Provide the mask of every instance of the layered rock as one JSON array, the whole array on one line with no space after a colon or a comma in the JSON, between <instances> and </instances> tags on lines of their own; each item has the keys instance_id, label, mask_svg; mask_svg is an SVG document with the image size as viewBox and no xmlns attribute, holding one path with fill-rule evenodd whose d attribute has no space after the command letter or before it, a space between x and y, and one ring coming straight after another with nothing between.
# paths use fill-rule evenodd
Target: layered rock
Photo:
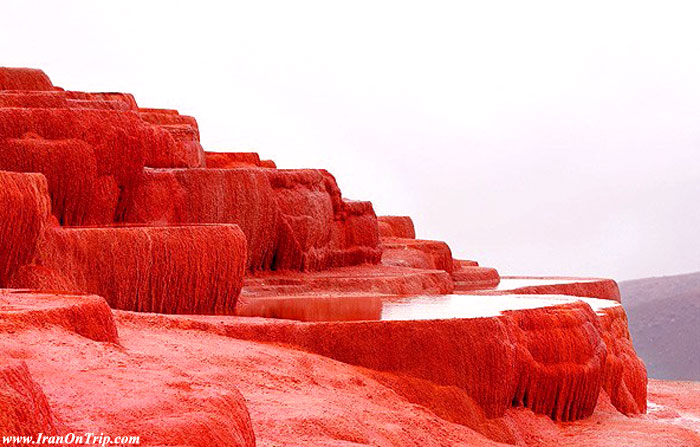
<instances>
[{"instance_id":1,"label":"layered rock","mask_svg":"<svg viewBox=\"0 0 700 447\"><path fill-rule=\"evenodd\" d=\"M624 394L625 399L614 399L613 404L630 413L640 413L644 408L630 406L626 398L641 403L646 397L645 388L638 386L641 377L638 358L614 355L621 350L615 346L626 342L604 330L598 317L586 303L579 302L526 310L504 311L501 316L488 318L387 321L288 323L265 325L254 323L227 326L226 333L231 336L254 340L285 343L348 363L376 370L404 374L442 386L454 386L466 391L491 418L503 416L507 408L522 406L560 421L574 421L590 416L595 409L600 391L605 390L609 395ZM620 374L628 376L631 387L619 380Z\"/></svg>"},{"instance_id":2,"label":"layered rock","mask_svg":"<svg viewBox=\"0 0 700 447\"><path fill-rule=\"evenodd\" d=\"M467 266L461 265L451 273L455 283L455 290L461 292L470 292L478 290L495 288L500 282L500 276L498 272L495 268L478 266Z\"/></svg>"},{"instance_id":3,"label":"layered rock","mask_svg":"<svg viewBox=\"0 0 700 447\"><path fill-rule=\"evenodd\" d=\"M0 107L29 108L39 108L54 109L58 108L71 109L92 109L96 110L133 111L136 103L132 95L117 93L94 93L67 91L28 91L0 90Z\"/></svg>"},{"instance_id":4,"label":"layered rock","mask_svg":"<svg viewBox=\"0 0 700 447\"><path fill-rule=\"evenodd\" d=\"M199 139L199 130L195 119L172 110L138 108L132 95L115 93L88 93L53 89L49 81L44 91L3 91L0 95L0 152L4 155L1 168L22 172L41 172L48 177L54 212L62 226L109 225L115 222L176 223L240 223L250 242L248 265L252 271L270 269L319 270L340 266L379 262L380 253L374 211L369 203L344 201L332 176L322 171L266 172L280 218L270 218L269 207L259 211L259 206L269 195L267 190L257 193L238 185L238 194L231 194L231 177L238 175L199 171L171 174L152 172L146 168L199 168L205 165L205 157ZM255 168L274 167L274 163L263 161L254 153L208 153L209 165L229 168L247 166ZM150 207L161 195L164 175L176 176L170 191L188 203L175 204L179 210L165 219ZM235 207L225 207L225 211L209 210L197 209L197 196L237 203ZM263 189L269 189L261 174L248 174ZM230 179L211 180L222 175Z\"/></svg>"},{"instance_id":5,"label":"layered rock","mask_svg":"<svg viewBox=\"0 0 700 447\"><path fill-rule=\"evenodd\" d=\"M419 240L406 238L388 237L382 237L382 264L416 268L444 270L449 273L453 273L454 265L451 250L447 244L441 241Z\"/></svg>"},{"instance_id":6,"label":"layered rock","mask_svg":"<svg viewBox=\"0 0 700 447\"><path fill-rule=\"evenodd\" d=\"M114 177L110 175L99 175L95 153L92 147L82 140L76 139L60 139L48 140L35 135L26 135L22 138L0 140L0 168L9 171L42 173L48 181L48 190L51 197L52 211L61 225L105 224L113 221L120 195L120 191Z\"/></svg>"},{"instance_id":7,"label":"layered rock","mask_svg":"<svg viewBox=\"0 0 700 447\"><path fill-rule=\"evenodd\" d=\"M583 281L569 280L557 286L554 292L555 288L544 286L532 286L519 288L515 293L537 294L556 293L560 293L573 296L586 297L594 297L612 300L620 302L621 300L618 284L613 280L607 279L598 279L591 281Z\"/></svg>"},{"instance_id":8,"label":"layered rock","mask_svg":"<svg viewBox=\"0 0 700 447\"><path fill-rule=\"evenodd\" d=\"M379 232L382 238L402 238L415 239L416 235L414 225L412 219L408 216L380 216L378 219Z\"/></svg>"},{"instance_id":9,"label":"layered rock","mask_svg":"<svg viewBox=\"0 0 700 447\"><path fill-rule=\"evenodd\" d=\"M259 154L254 152L205 152L206 162L206 166L209 168L223 168L227 169L245 167L276 168L274 161L270 160L261 160Z\"/></svg>"},{"instance_id":10,"label":"layered rock","mask_svg":"<svg viewBox=\"0 0 700 447\"><path fill-rule=\"evenodd\" d=\"M252 270L270 269L274 261L279 228L279 209L268 178L264 173L256 169L146 169L140 182L127 192L126 209L124 220L128 222L157 224L174 223L233 223L239 225L246 237L248 250L247 257L248 268Z\"/></svg>"},{"instance_id":11,"label":"layered rock","mask_svg":"<svg viewBox=\"0 0 700 447\"><path fill-rule=\"evenodd\" d=\"M610 398L613 405L621 412L628 415L643 413L647 411L647 375L645 365L635 352L629 330L626 314L622 306L606 307L600 317L602 334L608 350L606 361L603 388Z\"/></svg>"},{"instance_id":12,"label":"layered rock","mask_svg":"<svg viewBox=\"0 0 700 447\"><path fill-rule=\"evenodd\" d=\"M412 220L406 216L377 217L370 202L345 200L332 174L314 169L280 170L254 152L204 153L196 120L175 110L139 108L132 94L92 93L56 89L41 71L0 69L0 171L0 189L0 287L35 288L45 292L0 291L0 335L0 345L13 357L26 359L41 388L30 380L26 366L14 364L0 372L0 413L0 429L56 431L47 405L42 404L41 387L60 411L60 419L111 430L125 425L148 434L151 445L255 445L252 422L239 384L257 404L255 416L263 433L276 432L267 441L310 441L379 445L431 445L432 439L489 442L466 426L498 442L525 444L525 437L516 429L517 419L526 410L559 421L581 420L605 405L627 415L646 411L646 372L631 343L626 320L614 280L574 280L504 285L497 270L454 258L446 242L417 239ZM306 415L297 404L318 377L327 380L325 391L363 402L356 389L362 384L381 394L377 399L405 411L425 411L409 418L395 416L380 429L358 430L345 423L340 434L318 413L310 423L286 410ZM274 367L294 375L280 387L300 390L295 401L271 402L273 410L262 412L270 387L259 385L274 375ZM437 314L426 315L423 307L393 318L383 303L388 299L400 308L406 297L427 303L448 302ZM469 294L475 308L501 300L532 301L492 313L459 314ZM526 295L552 293L608 299L601 306L596 300L540 297L544 304ZM337 423L348 414L376 417L376 413L345 410L332 416ZM119 336L109 307L122 310ZM218 315L169 317L129 312ZM56 367L77 352L82 355L61 371ZM80 373L77 395L64 391ZM96 387L105 392L93 401L86 398ZM257 342L283 343L287 348L265 347ZM273 370L253 371L260 363ZM327 371L345 375L346 383ZM27 416L32 407L40 418ZM124 388L138 394L124 397ZM371 437L377 431L388 439Z\"/></svg>"},{"instance_id":13,"label":"layered rock","mask_svg":"<svg viewBox=\"0 0 700 447\"><path fill-rule=\"evenodd\" d=\"M13 160L6 162L9 170L37 169L48 174L59 172L56 161L59 157L63 159L59 163L65 171L65 182L76 181L71 174L75 170L86 169L86 176L99 176L99 182L91 182L92 188L84 196L96 191L101 192L104 196L98 194L88 200L100 209L111 209L105 218L98 220L90 213L86 219L76 222L69 220L65 224L82 225L95 223L108 224L121 214L120 209L114 205L114 195L137 182L145 166L160 167L198 167L203 165L203 153L196 130L192 125L154 125L142 120L138 114L109 107L93 108L75 107L74 101L93 102L97 100L65 100L66 92L60 92L60 99L66 101L66 108L57 103L54 108L38 107L14 107L0 108L0 137L4 142L0 150ZM31 162L20 160L19 150L32 147ZM128 107L128 98L117 100L100 100L105 104L120 104L122 108ZM49 142L42 149L38 148L40 140L64 140L69 142L64 144ZM61 148L47 149L50 144L55 144Z\"/></svg>"},{"instance_id":14,"label":"layered rock","mask_svg":"<svg viewBox=\"0 0 700 447\"><path fill-rule=\"evenodd\" d=\"M271 182L281 214L279 243L273 264L273 269L312 270L322 270L334 267L364 263L378 263L382 252L378 247L378 238L376 216L370 204L344 201L335 180L328 172L321 170L264 170Z\"/></svg>"},{"instance_id":15,"label":"layered rock","mask_svg":"<svg viewBox=\"0 0 700 447\"><path fill-rule=\"evenodd\" d=\"M0 332L8 332L40 325L49 325L58 326L86 338L100 342L118 343L118 336L116 327L109 307L103 298L95 295L83 295L72 293L45 293L0 289Z\"/></svg>"},{"instance_id":16,"label":"layered rock","mask_svg":"<svg viewBox=\"0 0 700 447\"><path fill-rule=\"evenodd\" d=\"M135 99L133 95L129 93L113 92L92 92L70 91L62 91L69 103L75 105L90 104L90 102L97 103L106 103L113 104L117 103L122 104L113 108L121 110L137 111L138 107Z\"/></svg>"},{"instance_id":17,"label":"layered rock","mask_svg":"<svg viewBox=\"0 0 700 447\"><path fill-rule=\"evenodd\" d=\"M152 124L163 126L164 125L187 125L193 128L196 133L197 139L199 139L199 129L197 121L194 117L186 115L182 115L176 110L170 109L138 108L139 115L143 120Z\"/></svg>"},{"instance_id":18,"label":"layered rock","mask_svg":"<svg viewBox=\"0 0 700 447\"><path fill-rule=\"evenodd\" d=\"M142 109L138 110L140 118L166 131L175 139L177 147L174 151L154 155L148 162L149 167L205 167L205 157L203 149L199 141L200 137L198 124L194 117L179 114L176 110L158 109Z\"/></svg>"},{"instance_id":19,"label":"layered rock","mask_svg":"<svg viewBox=\"0 0 700 447\"><path fill-rule=\"evenodd\" d=\"M50 204L46 179L41 174L21 174L0 171L0 287L6 287L14 275L21 266L31 262L36 255L38 241L45 231L47 219L50 212Z\"/></svg>"},{"instance_id":20,"label":"layered rock","mask_svg":"<svg viewBox=\"0 0 700 447\"><path fill-rule=\"evenodd\" d=\"M236 225L205 225L197 226L131 227L127 226L107 227L50 228L40 243L36 263L22 268L15 277L12 286L44 290L61 290L90 292L103 296L112 308L146 312L213 314L232 314L242 285L245 263L246 244L244 235Z\"/></svg>"},{"instance_id":21,"label":"layered rock","mask_svg":"<svg viewBox=\"0 0 700 447\"><path fill-rule=\"evenodd\" d=\"M454 283L446 272L437 270L408 269L388 266L377 266L368 264L366 265L345 267L316 272L298 272L292 271L270 272L262 272L252 277L247 277L241 297L242 301L264 298L276 298L309 293L332 296L345 293L366 292L401 296L416 295L437 295L453 293Z\"/></svg>"},{"instance_id":22,"label":"layered rock","mask_svg":"<svg viewBox=\"0 0 700 447\"><path fill-rule=\"evenodd\" d=\"M23 90L36 91L53 90L54 87L48 76L42 71L37 69L0 67L0 90Z\"/></svg>"},{"instance_id":23,"label":"layered rock","mask_svg":"<svg viewBox=\"0 0 700 447\"><path fill-rule=\"evenodd\" d=\"M482 267L475 261L453 259L451 250L448 244L442 241L424 240L416 239L415 231L412 219L407 216L382 216L377 219L381 238L382 256L381 263L386 265L425 269L434 269L446 271L451 275L454 282L454 290L458 292L465 292L483 289L492 289L498 286L500 279L499 272L495 268Z\"/></svg>"},{"instance_id":24,"label":"layered rock","mask_svg":"<svg viewBox=\"0 0 700 447\"><path fill-rule=\"evenodd\" d=\"M57 432L56 422L46 397L41 388L33 379L25 363L16 361L12 361L0 365L0 413L0 434L18 436L35 436L40 433L50 436ZM7 358L4 352L3 359Z\"/></svg>"},{"instance_id":25,"label":"layered rock","mask_svg":"<svg viewBox=\"0 0 700 447\"><path fill-rule=\"evenodd\" d=\"M462 273L458 270L453 273L455 280L455 289L472 294L495 295L510 295L514 294L529 295L559 294L572 296L605 299L620 302L620 292L617 284L614 280L603 278L542 277L512 276L499 277L498 273L489 269L476 269L468 266L460 268ZM468 284L460 283L460 279L466 280Z\"/></svg>"}]
</instances>

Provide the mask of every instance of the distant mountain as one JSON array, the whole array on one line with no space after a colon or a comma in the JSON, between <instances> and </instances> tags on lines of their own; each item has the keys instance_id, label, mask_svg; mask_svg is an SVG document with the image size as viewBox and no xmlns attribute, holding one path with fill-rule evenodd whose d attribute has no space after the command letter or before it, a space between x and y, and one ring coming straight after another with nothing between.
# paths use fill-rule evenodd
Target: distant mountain
<instances>
[{"instance_id":1,"label":"distant mountain","mask_svg":"<svg viewBox=\"0 0 700 447\"><path fill-rule=\"evenodd\" d=\"M700 381L700 273L626 281L620 283L622 299L629 318L629 324L636 350L647 366L649 377L673 380L689 380Z\"/></svg>"}]
</instances>

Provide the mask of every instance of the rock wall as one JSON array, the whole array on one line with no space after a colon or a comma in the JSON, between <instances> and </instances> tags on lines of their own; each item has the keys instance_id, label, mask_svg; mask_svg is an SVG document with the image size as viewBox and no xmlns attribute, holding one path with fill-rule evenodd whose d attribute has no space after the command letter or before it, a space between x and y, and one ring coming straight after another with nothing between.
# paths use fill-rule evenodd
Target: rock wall
<instances>
[{"instance_id":1,"label":"rock wall","mask_svg":"<svg viewBox=\"0 0 700 447\"><path fill-rule=\"evenodd\" d=\"M646 390L641 380L640 360L635 356L619 355L615 352L631 353L625 347L626 341L602 326L598 315L584 302L527 310L505 311L502 316L489 318L403 321L363 321L260 324L256 322L229 324L224 330L227 335L238 338L287 344L344 362L380 371L391 372L429 381L440 386L454 386L466 391L490 418L503 416L507 409L521 406L559 421L578 420L592 415L602 390L612 396L623 395L622 399L613 399L613 403L621 411L634 414L644 411L640 403L646 400ZM623 382L619 377L630 377Z\"/></svg>"},{"instance_id":2,"label":"rock wall","mask_svg":"<svg viewBox=\"0 0 700 447\"><path fill-rule=\"evenodd\" d=\"M34 91L53 90L54 87L49 78L43 71L37 69L21 68L14 68L0 67L0 90L27 90Z\"/></svg>"},{"instance_id":3,"label":"rock wall","mask_svg":"<svg viewBox=\"0 0 700 447\"><path fill-rule=\"evenodd\" d=\"M417 268L443 270L449 273L454 272L454 264L450 247L445 242L439 241L419 240L407 238L389 237L382 237L381 243L383 251L382 256L382 263L385 265L392 265Z\"/></svg>"},{"instance_id":4,"label":"rock wall","mask_svg":"<svg viewBox=\"0 0 700 447\"><path fill-rule=\"evenodd\" d=\"M376 217L369 202L357 203L344 200L333 177L324 170L277 171L273 162L263 160L255 153L205 153L199 141L199 128L194 117L179 114L176 110L139 108L132 95L120 93L90 93L55 89L43 73L35 70L0 69L4 82L0 96L0 169L21 172L41 172L48 178L53 212L62 226L105 225L122 222L160 224L239 223L249 240L248 265L250 270L321 270L337 266L378 263L381 253L378 242ZM160 203L164 193L177 199L175 204ZM192 170L178 172L164 172L148 168ZM24 92L14 88L20 84L25 86ZM217 203L226 203L222 210L217 209ZM245 173L238 171L242 167L251 168Z\"/></svg>"},{"instance_id":5,"label":"rock wall","mask_svg":"<svg viewBox=\"0 0 700 447\"><path fill-rule=\"evenodd\" d=\"M22 265L30 263L36 255L38 241L45 231L47 219L50 212L50 206L46 179L40 174L20 174L0 171L0 287L7 287L12 277Z\"/></svg>"},{"instance_id":6,"label":"rock wall","mask_svg":"<svg viewBox=\"0 0 700 447\"><path fill-rule=\"evenodd\" d=\"M77 139L62 139L48 140L35 135L26 135L22 138L0 140L0 170L41 173L46 177L51 198L51 209L61 225L82 225L105 224L113 221L120 195L120 191L113 175L98 175L97 161L93 148L84 141Z\"/></svg>"},{"instance_id":7,"label":"rock wall","mask_svg":"<svg viewBox=\"0 0 700 447\"><path fill-rule=\"evenodd\" d=\"M146 169L140 182L127 191L124 220L128 222L157 224L172 223L234 223L239 225L248 240L247 265L250 270L269 270L273 262L278 239L280 213L271 185L266 175L258 169Z\"/></svg>"},{"instance_id":8,"label":"rock wall","mask_svg":"<svg viewBox=\"0 0 700 447\"><path fill-rule=\"evenodd\" d=\"M383 294L410 295L431 299L430 294L473 293L486 300L497 294L544 294L550 292L620 301L616 282L603 280L530 285L508 290L495 289L501 280L498 270L454 258L446 242L417 239L410 216L376 216L371 202L346 200L331 173L316 169L280 169L254 152L205 153L196 120L175 110L140 108L132 95L123 93L91 93L56 89L42 71L0 68L0 287L29 288L44 292L0 291L0 333L20 332L29 344L44 328L80 347L102 353L107 360L124 353L109 307L129 311L169 314L232 315L296 318L309 322L233 317L200 320L196 316L180 317L184 330L214 327L218 336L282 344L371 370L370 374L412 403L433 409L441 417L476 428L499 442L521 442L503 418L510 409L523 407L559 422L588 418L606 398L622 414L637 414L646 410L646 370L634 351L622 306L607 307L597 313L584 301L501 313L496 316L426 320L381 321ZM254 434L244 398L228 382L228 358L204 384L218 382L222 391L204 397L186 380L172 381L163 365L188 359L153 345L156 382L174 388L168 398L185 406L180 415L172 418L150 412L151 419L141 421L111 412L109 418L128 422L171 445L190 444L189 427L202 434L201 446L213 443L254 445ZM56 431L47 401L25 365L13 363L0 369L0 431ZM45 369L42 386L58 398L69 399L50 379L59 375ZM189 346L191 359L217 351L196 341ZM329 315L340 300L343 317L331 322L313 322L321 315ZM14 349L13 356L26 355L11 337L0 340ZM139 373L141 358L124 359ZM93 371L85 376L104 384L104 378ZM316 301L315 309L302 304L306 298ZM63 400L63 410L72 408L70 400ZM134 314L129 318L161 318ZM183 389L195 397L182 398Z\"/></svg>"},{"instance_id":9,"label":"rock wall","mask_svg":"<svg viewBox=\"0 0 700 447\"><path fill-rule=\"evenodd\" d=\"M205 152L206 162L206 166L209 168L223 168L227 169L244 167L277 168L273 160L261 160L259 154L254 152Z\"/></svg>"},{"instance_id":10,"label":"rock wall","mask_svg":"<svg viewBox=\"0 0 700 447\"><path fill-rule=\"evenodd\" d=\"M273 264L273 269L310 270L322 270L334 267L364 263L378 264L381 256L381 250L378 246L378 233L375 214L370 203L356 203L343 200L335 180L328 172L321 170L265 170L272 185L281 215L279 243Z\"/></svg>"},{"instance_id":11,"label":"rock wall","mask_svg":"<svg viewBox=\"0 0 700 447\"><path fill-rule=\"evenodd\" d=\"M205 225L201 226L105 227L52 228L48 230L39 245L36 263L22 268L12 286L45 290L73 290L97 294L104 297L112 308L144 312L210 314L232 314L242 285L245 263L246 244L244 235L236 225Z\"/></svg>"},{"instance_id":12,"label":"rock wall","mask_svg":"<svg viewBox=\"0 0 700 447\"><path fill-rule=\"evenodd\" d=\"M629 330L626 313L621 305L616 307L606 308L601 318L602 334L608 349L608 354L606 361L603 388L610 398L613 405L621 412L628 415L643 413L647 411L647 372L644 364L635 352Z\"/></svg>"},{"instance_id":13,"label":"rock wall","mask_svg":"<svg viewBox=\"0 0 700 447\"><path fill-rule=\"evenodd\" d=\"M416 235L414 225L412 219L408 216L380 216L378 219L379 231L382 238L388 238L392 237L397 238L404 238L415 239Z\"/></svg>"},{"instance_id":14,"label":"rock wall","mask_svg":"<svg viewBox=\"0 0 700 447\"><path fill-rule=\"evenodd\" d=\"M57 432L56 422L48 402L41 388L33 379L25 363L14 361L0 365L0 418L0 435L29 436L36 436L39 432L51 436Z\"/></svg>"},{"instance_id":15,"label":"rock wall","mask_svg":"<svg viewBox=\"0 0 700 447\"><path fill-rule=\"evenodd\" d=\"M100 296L71 293L43 293L27 291L0 289L0 332L13 333L17 331L44 325L60 327L93 341L102 342L118 343L118 332L110 309L105 300Z\"/></svg>"}]
</instances>

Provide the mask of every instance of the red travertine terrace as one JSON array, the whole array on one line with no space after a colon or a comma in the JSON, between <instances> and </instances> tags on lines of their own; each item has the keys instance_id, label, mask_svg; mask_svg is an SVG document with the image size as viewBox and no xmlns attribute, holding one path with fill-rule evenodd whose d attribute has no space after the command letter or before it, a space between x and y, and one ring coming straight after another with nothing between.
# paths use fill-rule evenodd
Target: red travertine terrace
<instances>
[{"instance_id":1,"label":"red travertine terrace","mask_svg":"<svg viewBox=\"0 0 700 447\"><path fill-rule=\"evenodd\" d=\"M345 199L333 175L322 169L280 169L255 153L204 151L196 119L167 109L141 108L130 93L85 93L58 88L41 70L0 68L0 354L0 435L59 435L71 432L139 435L143 446L470 446L611 445L700 445L700 432L692 419L657 411L683 393L700 403L700 389L650 382L633 346L616 282L608 279L500 276L498 271L472 260L456 260L446 242L418 239L410 216L376 216L371 203ZM657 410L647 413L651 393Z\"/></svg>"}]
</instances>

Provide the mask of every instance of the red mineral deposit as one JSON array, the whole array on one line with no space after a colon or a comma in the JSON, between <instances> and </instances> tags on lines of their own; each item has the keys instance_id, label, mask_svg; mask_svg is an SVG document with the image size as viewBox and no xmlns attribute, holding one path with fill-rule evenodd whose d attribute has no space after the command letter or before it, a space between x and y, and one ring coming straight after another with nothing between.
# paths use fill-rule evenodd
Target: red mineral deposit
<instances>
[{"instance_id":1,"label":"red mineral deposit","mask_svg":"<svg viewBox=\"0 0 700 447\"><path fill-rule=\"evenodd\" d=\"M54 88L48 76L41 70L26 68L18 68L0 67L0 90L15 90L40 91L53 90Z\"/></svg>"},{"instance_id":2,"label":"red mineral deposit","mask_svg":"<svg viewBox=\"0 0 700 447\"><path fill-rule=\"evenodd\" d=\"M172 109L142 108L129 93L94 93L56 88L41 70L0 67L0 436L60 435L91 432L114 436L139 436L139 446L384 446L577 446L581 445L700 446L700 386L647 380L646 367L635 351L617 284L610 279L500 275L495 268L455 258L447 242L419 239L409 216L376 216L372 202L346 199L332 174L321 169L280 169L254 152L214 152L203 148L196 119Z\"/></svg>"},{"instance_id":3,"label":"red mineral deposit","mask_svg":"<svg viewBox=\"0 0 700 447\"><path fill-rule=\"evenodd\" d=\"M391 238L389 237L402 238L415 239L416 235L412 219L408 216L379 216L378 220L380 235L384 238Z\"/></svg>"},{"instance_id":4,"label":"red mineral deposit","mask_svg":"<svg viewBox=\"0 0 700 447\"><path fill-rule=\"evenodd\" d=\"M232 314L242 285L246 254L245 236L236 225L189 225L185 226L130 226L50 228L39 243L36 266L47 269L52 275L28 275L13 283L13 286L43 290L83 291L103 296L112 308L145 312L204 314Z\"/></svg>"},{"instance_id":5,"label":"red mineral deposit","mask_svg":"<svg viewBox=\"0 0 700 447\"><path fill-rule=\"evenodd\" d=\"M50 204L46 179L41 174L29 174L13 173L0 171L0 245L0 287L6 287L13 276L21 266L32 261L36 255L38 241L43 234L45 230L50 211Z\"/></svg>"},{"instance_id":6,"label":"red mineral deposit","mask_svg":"<svg viewBox=\"0 0 700 447\"><path fill-rule=\"evenodd\" d=\"M98 175L97 162L94 149L83 140L75 139L45 139L33 134L26 134L21 138L0 140L0 150L3 155L0 159L0 169L8 171L25 172L37 172L43 174L47 180L53 213L61 225L109 224L114 219L120 192L114 177L110 175Z\"/></svg>"},{"instance_id":7,"label":"red mineral deposit","mask_svg":"<svg viewBox=\"0 0 700 447\"><path fill-rule=\"evenodd\" d=\"M124 220L128 222L153 224L166 223L231 223L239 225L246 237L248 249L247 258L248 267L252 270L270 269L274 259L280 231L280 214L277 201L267 176L258 169L145 169L140 181L126 192L126 210Z\"/></svg>"}]
</instances>

